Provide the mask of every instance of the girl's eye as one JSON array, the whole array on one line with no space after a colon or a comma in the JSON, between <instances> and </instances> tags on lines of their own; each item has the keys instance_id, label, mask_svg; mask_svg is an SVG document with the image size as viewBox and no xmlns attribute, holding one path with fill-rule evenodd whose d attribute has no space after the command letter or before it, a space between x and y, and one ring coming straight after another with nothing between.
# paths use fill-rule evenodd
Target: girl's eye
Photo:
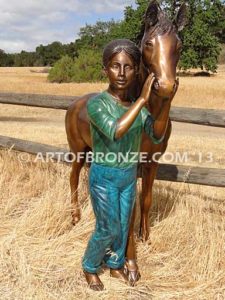
<instances>
[{"instance_id":1,"label":"girl's eye","mask_svg":"<svg viewBox=\"0 0 225 300\"><path fill-rule=\"evenodd\" d=\"M134 69L132 67L132 66L127 65L125 68L128 70Z\"/></svg>"},{"instance_id":2,"label":"girl's eye","mask_svg":"<svg viewBox=\"0 0 225 300\"><path fill-rule=\"evenodd\" d=\"M112 68L117 69L118 67L118 65L117 64L113 64L112 67Z\"/></svg>"}]
</instances>

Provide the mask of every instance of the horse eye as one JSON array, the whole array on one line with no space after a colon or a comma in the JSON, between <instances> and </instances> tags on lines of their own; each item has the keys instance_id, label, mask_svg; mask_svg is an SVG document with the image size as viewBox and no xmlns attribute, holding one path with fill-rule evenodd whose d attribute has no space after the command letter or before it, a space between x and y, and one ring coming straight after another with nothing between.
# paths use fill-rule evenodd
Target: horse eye
<instances>
[{"instance_id":1,"label":"horse eye","mask_svg":"<svg viewBox=\"0 0 225 300\"><path fill-rule=\"evenodd\" d=\"M147 47L153 47L153 43L150 41L146 41L145 44Z\"/></svg>"}]
</instances>

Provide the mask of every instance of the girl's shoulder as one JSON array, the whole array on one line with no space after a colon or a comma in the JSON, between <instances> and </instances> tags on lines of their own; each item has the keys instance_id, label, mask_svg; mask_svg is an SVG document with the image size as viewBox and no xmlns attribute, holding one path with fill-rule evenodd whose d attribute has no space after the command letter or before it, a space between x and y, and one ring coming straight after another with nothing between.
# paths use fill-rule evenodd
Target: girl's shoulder
<instances>
[{"instance_id":1,"label":"girl's shoulder","mask_svg":"<svg viewBox=\"0 0 225 300\"><path fill-rule=\"evenodd\" d=\"M100 93L95 96L90 98L87 103L87 109L88 113L90 113L96 111L101 111L103 109L107 109L108 105L108 100L105 94L105 92L101 92L103 93Z\"/></svg>"},{"instance_id":2,"label":"girl's shoulder","mask_svg":"<svg viewBox=\"0 0 225 300\"><path fill-rule=\"evenodd\" d=\"M101 102L105 100L106 98L105 92L102 92L92 97L88 100L87 104L90 105L90 103L95 103L101 101Z\"/></svg>"}]
</instances>

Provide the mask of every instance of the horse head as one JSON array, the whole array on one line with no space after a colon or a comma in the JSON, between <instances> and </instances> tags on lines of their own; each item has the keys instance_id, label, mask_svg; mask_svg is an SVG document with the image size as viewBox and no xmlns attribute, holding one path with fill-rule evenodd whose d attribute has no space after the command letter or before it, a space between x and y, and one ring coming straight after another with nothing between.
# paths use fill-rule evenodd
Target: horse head
<instances>
[{"instance_id":1,"label":"horse head","mask_svg":"<svg viewBox=\"0 0 225 300\"><path fill-rule=\"evenodd\" d=\"M186 8L185 4L182 4L178 12L174 21L170 21L157 2L158 1L151 1L147 9L144 18L142 33L141 47L143 64L149 73L153 72L156 78L153 85L153 91L158 97L169 98L176 88L177 83L176 76L176 67L178 63L182 46L182 42L178 36L178 32L184 28L186 21Z\"/></svg>"}]
</instances>

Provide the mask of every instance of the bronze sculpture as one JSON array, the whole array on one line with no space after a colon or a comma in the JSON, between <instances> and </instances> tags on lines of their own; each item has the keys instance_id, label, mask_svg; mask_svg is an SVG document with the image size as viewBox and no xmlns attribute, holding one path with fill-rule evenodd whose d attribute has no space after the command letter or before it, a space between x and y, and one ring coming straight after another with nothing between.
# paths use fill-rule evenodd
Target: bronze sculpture
<instances>
[{"instance_id":1,"label":"bronze sculpture","mask_svg":"<svg viewBox=\"0 0 225 300\"><path fill-rule=\"evenodd\" d=\"M179 58L181 43L177 35L177 31L183 28L185 21L185 5L181 6L174 23L170 22L159 7L156 1L150 3L145 15L145 22L143 28L143 34L141 42L142 62L140 66L140 72L132 93L135 98L140 94L141 87L146 78L148 73L153 72L155 77L150 97L151 102L146 104L147 108L156 120L162 110L164 115L160 125L161 129L167 128L163 143L156 145L143 133L141 151L148 153L148 160L150 160L155 152L160 152L164 154L171 131L171 123L169 119L169 111L172 100L178 88L178 82L176 79L176 68ZM69 145L72 152L76 153L89 151L92 147L90 133L90 126L86 108L88 100L97 94L91 94L83 97L74 102L67 111L66 120L66 128ZM158 164L156 160L149 163L145 163L142 168L142 194L140 235L144 240L148 240L149 232L148 215L152 199L152 187ZM127 250L126 255L127 259L126 268L126 272L131 282L135 283L139 277L138 267L136 261L136 252L133 231L135 212L132 217L127 244ZM70 180L72 197L71 198L73 209L73 223L79 222L80 214L77 198L77 189L80 171L86 158L82 160L73 162Z\"/></svg>"},{"instance_id":2,"label":"bronze sculpture","mask_svg":"<svg viewBox=\"0 0 225 300\"><path fill-rule=\"evenodd\" d=\"M85 252L82 264L86 279L90 287L95 290L103 290L103 285L99 278L98 273L103 263L110 269L110 275L128 282L128 276L124 273L125 253L130 221L135 201L137 177L137 169L138 159L134 161L133 154L139 154L142 134L143 129L154 143L161 143L165 132L165 127L160 126L164 116L163 109L155 121L144 106L149 100L152 85L154 78L152 74L147 77L140 96L136 99L132 99L129 89L135 82L141 55L140 51L134 43L125 39L118 39L111 42L106 46L103 52L103 63L105 72L109 82L107 90L90 99L87 104L87 111L90 122L92 149L94 155L89 172L89 190L92 204L96 219L96 225Z\"/></svg>"}]
</instances>

